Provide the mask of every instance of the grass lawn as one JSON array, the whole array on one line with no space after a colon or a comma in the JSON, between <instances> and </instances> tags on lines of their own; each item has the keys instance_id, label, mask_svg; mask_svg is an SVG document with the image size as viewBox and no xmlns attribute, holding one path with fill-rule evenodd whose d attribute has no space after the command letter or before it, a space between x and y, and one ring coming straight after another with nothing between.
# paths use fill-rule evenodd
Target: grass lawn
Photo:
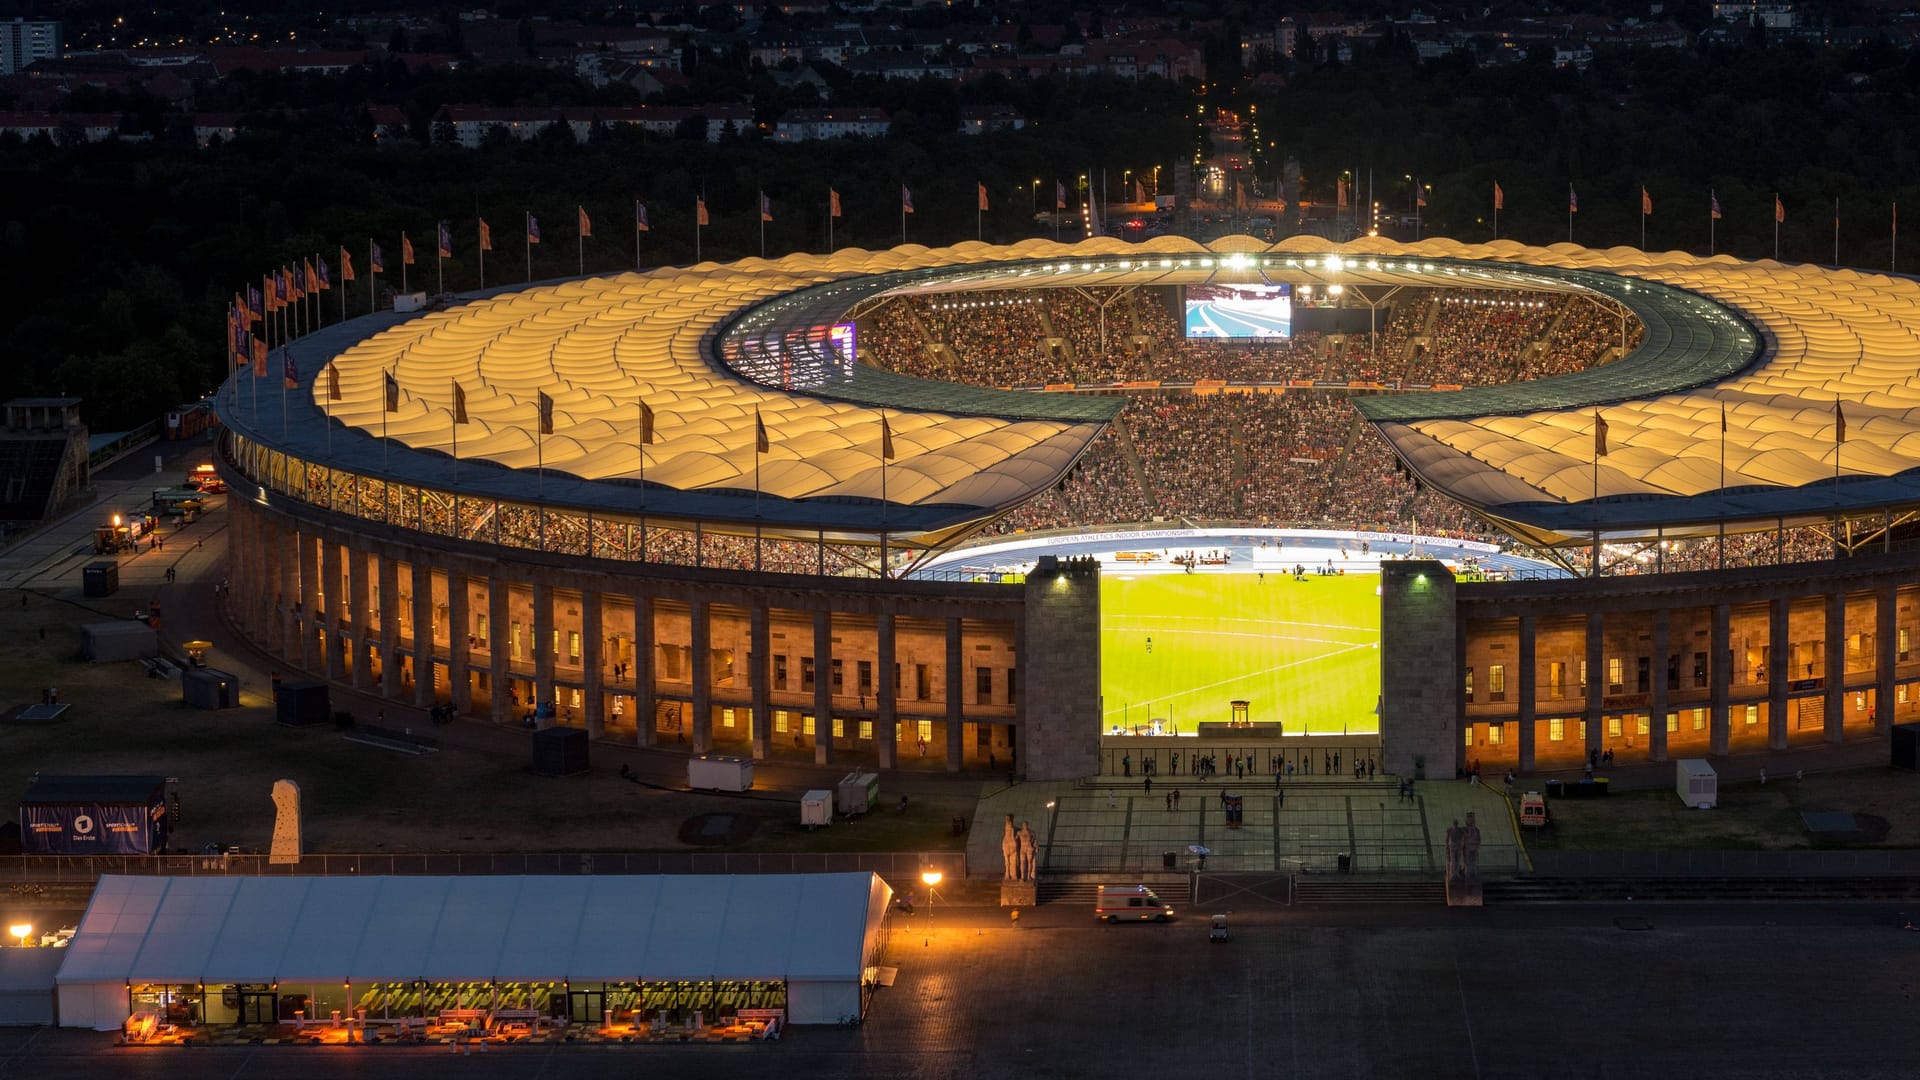
<instances>
[{"instance_id":1,"label":"grass lawn","mask_svg":"<svg viewBox=\"0 0 1920 1080\"><path fill-rule=\"evenodd\" d=\"M1289 732L1373 732L1378 727L1380 617L1376 575L1312 576L1296 583L1289 574L1268 572L1263 581L1258 574L1214 574L1102 575L1102 673L1105 726L1167 717L1189 732L1198 721L1228 721L1232 699L1250 701L1250 720L1284 722Z\"/></svg>"},{"instance_id":2,"label":"grass lawn","mask_svg":"<svg viewBox=\"0 0 1920 1080\"><path fill-rule=\"evenodd\" d=\"M1645 790L1616 793L1598 800L1561 799L1552 801L1553 828L1525 835L1527 845L1544 849L1616 851L1736 849L1767 850L1846 846L1910 848L1920 846L1920 777L1887 769L1873 768L1807 775L1803 782L1781 776L1763 786L1755 782L1720 785L1718 806L1711 810L1688 809L1672 790ZM1811 811L1837 811L1878 816L1891 826L1883 842L1839 845L1823 842L1807 831L1801 813Z\"/></svg>"}]
</instances>

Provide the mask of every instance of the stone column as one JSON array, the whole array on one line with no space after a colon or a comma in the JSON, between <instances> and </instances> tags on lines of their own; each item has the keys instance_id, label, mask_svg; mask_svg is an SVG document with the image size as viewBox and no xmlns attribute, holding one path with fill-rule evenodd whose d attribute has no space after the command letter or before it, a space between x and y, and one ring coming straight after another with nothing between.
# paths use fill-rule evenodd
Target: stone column
<instances>
[{"instance_id":1,"label":"stone column","mask_svg":"<svg viewBox=\"0 0 1920 1080\"><path fill-rule=\"evenodd\" d=\"M342 622L342 610L345 606L346 594L341 566L340 545L332 537L323 538L321 558L321 586L324 596L325 617L324 676L330 682L338 681L343 677L342 664L345 655L341 636Z\"/></svg>"},{"instance_id":2,"label":"stone column","mask_svg":"<svg viewBox=\"0 0 1920 1080\"><path fill-rule=\"evenodd\" d=\"M1604 697L1608 684L1604 653L1604 618L1600 612L1590 612L1587 619L1585 654L1587 669L1584 748L1589 760L1604 748Z\"/></svg>"},{"instance_id":3,"label":"stone column","mask_svg":"<svg viewBox=\"0 0 1920 1080\"><path fill-rule=\"evenodd\" d=\"M298 661L305 670L312 672L322 670L323 660L317 648L321 617L320 609L321 595L318 567L319 554L315 536L312 532L303 530L298 534L299 553L298 558L299 588L303 617L298 626L300 641Z\"/></svg>"},{"instance_id":4,"label":"stone column","mask_svg":"<svg viewBox=\"0 0 1920 1080\"><path fill-rule=\"evenodd\" d=\"M381 672L381 696L391 699L399 695L399 659L398 655L399 621L398 561L391 557L390 550L383 548L379 556L379 609Z\"/></svg>"},{"instance_id":5,"label":"stone column","mask_svg":"<svg viewBox=\"0 0 1920 1080\"><path fill-rule=\"evenodd\" d=\"M636 593L633 597L633 640L631 665L635 696L633 707L637 731L636 744L643 747L655 745L657 739L655 710L656 704L654 681L655 661L655 641L653 617L653 601L650 595Z\"/></svg>"},{"instance_id":6,"label":"stone column","mask_svg":"<svg viewBox=\"0 0 1920 1080\"><path fill-rule=\"evenodd\" d=\"M601 594L591 589L583 589L581 594L580 615L582 645L581 660L583 676L583 723L590 737L596 739L604 736L604 699L602 605Z\"/></svg>"},{"instance_id":7,"label":"stone column","mask_svg":"<svg viewBox=\"0 0 1920 1080\"><path fill-rule=\"evenodd\" d=\"M298 529L290 522L283 522L279 530L279 555L278 559L279 599L282 614L281 621L280 653L291 663L298 664L300 660L299 640L300 634L296 619L300 600L298 574L299 542Z\"/></svg>"},{"instance_id":8,"label":"stone column","mask_svg":"<svg viewBox=\"0 0 1920 1080\"><path fill-rule=\"evenodd\" d=\"M697 599L690 602L690 641L692 693L692 748L696 754L710 753L713 748L713 722L711 692L711 644L709 603Z\"/></svg>"},{"instance_id":9,"label":"stone column","mask_svg":"<svg viewBox=\"0 0 1920 1080\"><path fill-rule=\"evenodd\" d=\"M1655 611L1652 631L1651 686L1648 744L1647 748L1649 761L1658 763L1668 761L1666 714L1668 710L1669 690L1667 680L1670 627L1670 609L1663 607Z\"/></svg>"},{"instance_id":10,"label":"stone column","mask_svg":"<svg viewBox=\"0 0 1920 1080\"><path fill-rule=\"evenodd\" d=\"M1825 597L1825 662L1823 735L1827 742L1837 743L1843 740L1846 711L1845 677L1847 648L1845 611L1846 595L1844 589L1836 586L1836 590Z\"/></svg>"},{"instance_id":11,"label":"stone column","mask_svg":"<svg viewBox=\"0 0 1920 1080\"><path fill-rule=\"evenodd\" d=\"M770 701L770 638L769 611L764 604L755 603L750 610L750 630L748 672L751 701L750 730L751 756L757 760L765 759L769 753L772 729Z\"/></svg>"},{"instance_id":12,"label":"stone column","mask_svg":"<svg viewBox=\"0 0 1920 1080\"><path fill-rule=\"evenodd\" d=\"M414 680L413 701L417 707L426 708L435 703L435 632L431 568L416 550L410 562L412 597L412 659Z\"/></svg>"},{"instance_id":13,"label":"stone column","mask_svg":"<svg viewBox=\"0 0 1920 1080\"><path fill-rule=\"evenodd\" d=\"M1784 749L1787 745L1787 692L1789 680L1793 677L1789 670L1790 660L1789 625L1790 598L1777 598L1770 603L1769 618L1768 708L1768 745L1772 750Z\"/></svg>"},{"instance_id":14,"label":"stone column","mask_svg":"<svg viewBox=\"0 0 1920 1080\"><path fill-rule=\"evenodd\" d=\"M1518 722L1518 771L1522 774L1531 774L1536 766L1537 687L1536 660L1537 618L1532 615L1522 615L1519 619L1517 665L1519 703Z\"/></svg>"},{"instance_id":15,"label":"stone column","mask_svg":"<svg viewBox=\"0 0 1920 1080\"><path fill-rule=\"evenodd\" d=\"M946 621L945 647L946 767L949 773L958 773L963 766L965 749L964 738L964 704L962 696L963 681L959 674L964 661L962 623L960 617L948 617ZM1016 661L1025 659L1017 656Z\"/></svg>"},{"instance_id":16,"label":"stone column","mask_svg":"<svg viewBox=\"0 0 1920 1080\"><path fill-rule=\"evenodd\" d=\"M1453 574L1441 563L1427 560L1404 560L1381 563L1382 630L1380 651L1382 759L1383 772L1399 776L1450 779L1456 775L1462 751L1460 720L1462 675L1456 666L1456 644L1459 632Z\"/></svg>"},{"instance_id":17,"label":"stone column","mask_svg":"<svg viewBox=\"0 0 1920 1080\"><path fill-rule=\"evenodd\" d=\"M1725 757L1730 751L1730 729L1729 702L1733 663L1730 640L1730 604L1720 603L1713 607L1710 636L1710 753L1717 757Z\"/></svg>"},{"instance_id":18,"label":"stone column","mask_svg":"<svg viewBox=\"0 0 1920 1080\"><path fill-rule=\"evenodd\" d=\"M472 621L469 606L468 584L465 575L456 569L450 569L445 572L448 601L449 669L450 699L456 712L465 713L471 706L470 677Z\"/></svg>"},{"instance_id":19,"label":"stone column","mask_svg":"<svg viewBox=\"0 0 1920 1080\"><path fill-rule=\"evenodd\" d=\"M1876 589L1875 676L1874 729L1877 735L1889 735L1893 721L1897 698L1895 684L1898 644L1897 621L1897 588L1890 585Z\"/></svg>"},{"instance_id":20,"label":"stone column","mask_svg":"<svg viewBox=\"0 0 1920 1080\"><path fill-rule=\"evenodd\" d=\"M875 740L879 768L890 769L897 767L898 743L898 726L896 712L896 695L891 676L895 655L895 616L891 613L880 613L876 621L876 674L875 701L876 707Z\"/></svg>"},{"instance_id":21,"label":"stone column","mask_svg":"<svg viewBox=\"0 0 1920 1080\"><path fill-rule=\"evenodd\" d=\"M1097 775L1100 763L1101 697L1101 616L1099 563L1088 558L1050 559L1043 556L1025 580L1022 608L1015 612L991 612L1000 619L1011 620L1021 687L1015 707L1014 737L1018 775L1029 780L1069 780Z\"/></svg>"},{"instance_id":22,"label":"stone column","mask_svg":"<svg viewBox=\"0 0 1920 1080\"><path fill-rule=\"evenodd\" d=\"M371 688L370 659L372 652L372 622L369 555L364 548L350 547L347 556L349 571L350 600L348 613L352 638L350 669L351 683L355 690L366 691Z\"/></svg>"},{"instance_id":23,"label":"stone column","mask_svg":"<svg viewBox=\"0 0 1920 1080\"><path fill-rule=\"evenodd\" d=\"M820 609L813 614L814 642L814 682L815 754L816 764L825 765L833 762L833 711L831 678L832 640L832 612Z\"/></svg>"},{"instance_id":24,"label":"stone column","mask_svg":"<svg viewBox=\"0 0 1920 1080\"><path fill-rule=\"evenodd\" d=\"M544 579L542 570L532 581L532 654L534 670L534 704L544 701L554 701L556 723L558 718L558 697L554 682L554 657L555 651L553 605L553 589Z\"/></svg>"},{"instance_id":25,"label":"stone column","mask_svg":"<svg viewBox=\"0 0 1920 1080\"><path fill-rule=\"evenodd\" d=\"M509 665L511 645L510 618L510 582L497 574L487 579L490 716L496 724L513 720L511 697L509 693Z\"/></svg>"}]
</instances>

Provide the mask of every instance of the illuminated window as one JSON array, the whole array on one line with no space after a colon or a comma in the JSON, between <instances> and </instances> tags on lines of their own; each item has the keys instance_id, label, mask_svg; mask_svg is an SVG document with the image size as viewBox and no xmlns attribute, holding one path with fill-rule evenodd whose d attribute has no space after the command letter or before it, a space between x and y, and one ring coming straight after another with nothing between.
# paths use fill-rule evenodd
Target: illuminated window
<instances>
[{"instance_id":1,"label":"illuminated window","mask_svg":"<svg viewBox=\"0 0 1920 1080\"><path fill-rule=\"evenodd\" d=\"M1488 726L1488 743L1495 746L1502 745L1504 740L1504 731L1505 725L1501 724L1492 724Z\"/></svg>"},{"instance_id":2,"label":"illuminated window","mask_svg":"<svg viewBox=\"0 0 1920 1080\"><path fill-rule=\"evenodd\" d=\"M788 729L787 713L783 710L773 710L773 728L776 733L786 733Z\"/></svg>"},{"instance_id":3,"label":"illuminated window","mask_svg":"<svg viewBox=\"0 0 1920 1080\"><path fill-rule=\"evenodd\" d=\"M1474 730L1472 725L1468 725L1463 732L1463 741L1465 747L1470 748L1474 747Z\"/></svg>"},{"instance_id":4,"label":"illuminated window","mask_svg":"<svg viewBox=\"0 0 1920 1080\"><path fill-rule=\"evenodd\" d=\"M1910 659L1910 629L1903 627L1898 630L1898 660L1904 662Z\"/></svg>"},{"instance_id":5,"label":"illuminated window","mask_svg":"<svg viewBox=\"0 0 1920 1080\"><path fill-rule=\"evenodd\" d=\"M1615 656L1607 659L1607 681L1609 693L1621 693L1624 689L1624 665L1623 658Z\"/></svg>"},{"instance_id":6,"label":"illuminated window","mask_svg":"<svg viewBox=\"0 0 1920 1080\"><path fill-rule=\"evenodd\" d=\"M843 719L836 718L831 721L832 738L845 738L845 723Z\"/></svg>"},{"instance_id":7,"label":"illuminated window","mask_svg":"<svg viewBox=\"0 0 1920 1080\"><path fill-rule=\"evenodd\" d=\"M1548 736L1550 741L1563 741L1565 736L1565 718L1556 717L1548 719Z\"/></svg>"},{"instance_id":8,"label":"illuminated window","mask_svg":"<svg viewBox=\"0 0 1920 1080\"><path fill-rule=\"evenodd\" d=\"M858 724L858 738L864 740L871 740L873 737L873 722L869 720L861 720Z\"/></svg>"},{"instance_id":9,"label":"illuminated window","mask_svg":"<svg viewBox=\"0 0 1920 1080\"><path fill-rule=\"evenodd\" d=\"M735 710L732 708L724 708L721 710L722 724L723 727L731 728L735 726Z\"/></svg>"},{"instance_id":10,"label":"illuminated window","mask_svg":"<svg viewBox=\"0 0 1920 1080\"><path fill-rule=\"evenodd\" d=\"M1854 710L1857 712L1864 712L1867 707L1865 692L1856 692L1854 696Z\"/></svg>"},{"instance_id":11,"label":"illuminated window","mask_svg":"<svg viewBox=\"0 0 1920 1080\"><path fill-rule=\"evenodd\" d=\"M488 636L488 629L489 625L487 613L476 613L475 618L476 636L482 641L486 641Z\"/></svg>"},{"instance_id":12,"label":"illuminated window","mask_svg":"<svg viewBox=\"0 0 1920 1080\"><path fill-rule=\"evenodd\" d=\"M1463 699L1469 703L1473 701L1474 695L1474 670L1471 666L1464 669L1463 682Z\"/></svg>"},{"instance_id":13,"label":"illuminated window","mask_svg":"<svg viewBox=\"0 0 1920 1080\"><path fill-rule=\"evenodd\" d=\"M1565 697L1567 666L1564 662L1550 662L1548 666L1548 698L1557 699Z\"/></svg>"},{"instance_id":14,"label":"illuminated window","mask_svg":"<svg viewBox=\"0 0 1920 1080\"><path fill-rule=\"evenodd\" d=\"M922 720L917 722L917 736L920 743L931 743L933 736L933 726L931 721L927 720Z\"/></svg>"},{"instance_id":15,"label":"illuminated window","mask_svg":"<svg viewBox=\"0 0 1920 1080\"><path fill-rule=\"evenodd\" d=\"M1622 736L1622 717L1618 715L1611 715L1606 718L1607 728L1607 736L1616 738Z\"/></svg>"},{"instance_id":16,"label":"illuminated window","mask_svg":"<svg viewBox=\"0 0 1920 1080\"><path fill-rule=\"evenodd\" d=\"M802 733L808 736L813 736L815 733L815 724L814 717L810 715L804 715L801 717L802 729Z\"/></svg>"},{"instance_id":17,"label":"illuminated window","mask_svg":"<svg viewBox=\"0 0 1920 1080\"><path fill-rule=\"evenodd\" d=\"M1677 713L1669 713L1666 716L1665 730L1670 734L1677 733L1679 729L1679 718Z\"/></svg>"},{"instance_id":18,"label":"illuminated window","mask_svg":"<svg viewBox=\"0 0 1920 1080\"><path fill-rule=\"evenodd\" d=\"M511 658L516 661L522 659L521 624L516 620L511 623Z\"/></svg>"},{"instance_id":19,"label":"illuminated window","mask_svg":"<svg viewBox=\"0 0 1920 1080\"><path fill-rule=\"evenodd\" d=\"M1504 665L1491 665L1488 670L1488 681L1489 697L1491 701L1499 702L1505 700L1505 692Z\"/></svg>"},{"instance_id":20,"label":"illuminated window","mask_svg":"<svg viewBox=\"0 0 1920 1080\"><path fill-rule=\"evenodd\" d=\"M1908 703L1909 697L1909 689L1908 684L1902 683L1897 686L1896 691L1896 700L1898 704L1904 704Z\"/></svg>"},{"instance_id":21,"label":"illuminated window","mask_svg":"<svg viewBox=\"0 0 1920 1080\"><path fill-rule=\"evenodd\" d=\"M1637 734L1644 736L1649 733L1650 719L1648 715L1638 715L1636 718L1636 730Z\"/></svg>"},{"instance_id":22,"label":"illuminated window","mask_svg":"<svg viewBox=\"0 0 1920 1080\"><path fill-rule=\"evenodd\" d=\"M1697 708L1692 711L1692 730L1697 731L1705 730L1707 723L1707 710Z\"/></svg>"},{"instance_id":23,"label":"illuminated window","mask_svg":"<svg viewBox=\"0 0 1920 1080\"><path fill-rule=\"evenodd\" d=\"M578 663L581 658L582 643L581 634L577 631L568 631L568 657L573 663Z\"/></svg>"},{"instance_id":24,"label":"illuminated window","mask_svg":"<svg viewBox=\"0 0 1920 1080\"><path fill-rule=\"evenodd\" d=\"M1750 727L1758 725L1759 717L1759 710L1757 705L1750 704L1745 707L1745 724Z\"/></svg>"}]
</instances>

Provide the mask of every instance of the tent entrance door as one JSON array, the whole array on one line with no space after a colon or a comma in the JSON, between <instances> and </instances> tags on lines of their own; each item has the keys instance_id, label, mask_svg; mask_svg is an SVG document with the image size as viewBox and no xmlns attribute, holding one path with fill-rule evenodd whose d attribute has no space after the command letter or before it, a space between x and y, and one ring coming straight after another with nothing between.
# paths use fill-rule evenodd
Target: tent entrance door
<instances>
[{"instance_id":1,"label":"tent entrance door","mask_svg":"<svg viewBox=\"0 0 1920 1080\"><path fill-rule=\"evenodd\" d=\"M238 1022L242 1025L271 1025L278 1022L277 1000L279 995L270 991L241 991L238 996Z\"/></svg>"},{"instance_id":2,"label":"tent entrance door","mask_svg":"<svg viewBox=\"0 0 1920 1080\"><path fill-rule=\"evenodd\" d=\"M575 1024L598 1024L602 1020L605 1003L604 991L594 990L570 990L567 999L568 1019Z\"/></svg>"}]
</instances>

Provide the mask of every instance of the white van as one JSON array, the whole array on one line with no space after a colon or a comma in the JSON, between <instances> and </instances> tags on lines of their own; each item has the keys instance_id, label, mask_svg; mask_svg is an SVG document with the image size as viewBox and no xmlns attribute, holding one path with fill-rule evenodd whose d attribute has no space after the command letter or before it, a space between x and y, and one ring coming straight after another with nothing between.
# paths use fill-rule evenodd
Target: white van
<instances>
[{"instance_id":1,"label":"white van","mask_svg":"<svg viewBox=\"0 0 1920 1080\"><path fill-rule=\"evenodd\" d=\"M1097 891L1095 918L1105 921L1143 921L1164 922L1173 915L1173 908L1160 899L1151 889L1144 885L1100 885Z\"/></svg>"}]
</instances>

